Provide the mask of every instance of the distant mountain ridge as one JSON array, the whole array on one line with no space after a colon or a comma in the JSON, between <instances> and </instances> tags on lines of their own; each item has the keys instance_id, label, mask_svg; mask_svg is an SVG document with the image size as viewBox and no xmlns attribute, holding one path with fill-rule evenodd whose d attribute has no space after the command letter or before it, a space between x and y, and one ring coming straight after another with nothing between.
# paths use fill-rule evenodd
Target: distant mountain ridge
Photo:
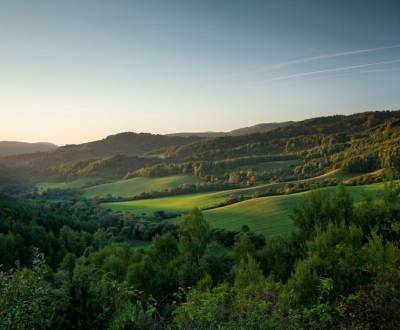
<instances>
[{"instance_id":1,"label":"distant mountain ridge","mask_svg":"<svg viewBox=\"0 0 400 330\"><path fill-rule=\"evenodd\" d=\"M247 127L240 128L227 132L216 132L212 131L202 132L181 132L177 133L165 134L168 136L172 136L189 137L194 136L206 138L207 137L211 137L236 136L246 135L258 133L264 133L270 131L274 129L288 126L294 123L294 121L289 121L285 122L262 123Z\"/></svg>"},{"instance_id":2,"label":"distant mountain ridge","mask_svg":"<svg viewBox=\"0 0 400 330\"><path fill-rule=\"evenodd\" d=\"M4 157L0 157L0 168L22 178L24 182L28 180L40 180L52 176L58 178L89 176L101 176L108 179L119 178L143 168L155 167L157 175L194 173L190 168L192 162L203 162L200 169L203 173L212 162L220 162L221 171L225 171L223 163L229 164L240 158L263 157L293 159L301 159L317 174L319 170L331 166L336 166L345 159L345 151L354 156L367 145L376 144L374 153L383 154L382 148L388 143L391 147L391 159L397 159L393 149L399 149L398 140L386 135L378 136L372 129L383 129L384 133L387 127L400 120L400 110L356 113L351 115L337 115L313 118L295 122L261 124L236 130L236 134L213 137L163 135L127 132L108 136L101 140L75 145L67 145L48 152L42 152ZM390 131L393 136L400 134L399 126L391 126ZM311 170L306 168L302 173L311 174ZM372 142L364 143L369 135ZM379 138L380 143L374 143ZM365 150L362 155L368 155ZM178 169L182 166L182 173ZM386 162L386 158L381 158Z\"/></svg>"},{"instance_id":3,"label":"distant mountain ridge","mask_svg":"<svg viewBox=\"0 0 400 330\"><path fill-rule=\"evenodd\" d=\"M116 156L123 155L128 158L119 161L126 163L151 163L151 159L146 160L146 155L151 152L171 147L177 147L196 142L202 138L196 137L179 137L141 133L126 132L108 136L101 140L80 144L62 146L47 152L42 152L18 154L0 158L0 164L16 171L22 171L32 176L46 176L53 172L62 173L72 169L71 166L77 165L78 167L82 166L83 162L90 162L85 165L92 167L94 171L98 168L110 163L110 161L103 162L107 159L111 157L111 163L115 164L119 158L113 158ZM145 158L132 158L132 157L142 156ZM135 168L136 164L130 167Z\"/></svg>"},{"instance_id":4,"label":"distant mountain ridge","mask_svg":"<svg viewBox=\"0 0 400 330\"><path fill-rule=\"evenodd\" d=\"M32 143L13 141L0 141L0 156L9 156L23 154L29 154L39 152L47 152L55 150L58 146L54 144L46 142Z\"/></svg>"},{"instance_id":5,"label":"distant mountain ridge","mask_svg":"<svg viewBox=\"0 0 400 330\"><path fill-rule=\"evenodd\" d=\"M240 157L258 154L268 154L287 151L289 147L288 143L296 145L296 138L300 138L304 136L320 139L325 135L344 134L350 136L355 136L366 133L368 129L382 124L386 121L400 118L400 110L395 111L387 111L365 112L348 115L337 115L322 117L318 117L292 123L282 127L276 127L265 132L259 132L251 134L231 135L209 139L203 139L192 144L182 146L165 152L164 157L182 161L190 161L206 159L211 160L221 159L231 157Z\"/></svg>"},{"instance_id":6,"label":"distant mountain ridge","mask_svg":"<svg viewBox=\"0 0 400 330\"><path fill-rule=\"evenodd\" d=\"M290 125L296 122L292 121L288 121L286 122L278 122L266 123L262 123L247 127L236 129L229 132L228 135L247 135L259 133L265 133L278 128L282 128Z\"/></svg>"},{"instance_id":7,"label":"distant mountain ridge","mask_svg":"<svg viewBox=\"0 0 400 330\"><path fill-rule=\"evenodd\" d=\"M212 137L210 138L217 137L225 136L229 133L224 132L220 132L209 131L205 132L183 132L166 134L166 136L183 137L191 137L195 136L196 137L207 138Z\"/></svg>"}]
</instances>

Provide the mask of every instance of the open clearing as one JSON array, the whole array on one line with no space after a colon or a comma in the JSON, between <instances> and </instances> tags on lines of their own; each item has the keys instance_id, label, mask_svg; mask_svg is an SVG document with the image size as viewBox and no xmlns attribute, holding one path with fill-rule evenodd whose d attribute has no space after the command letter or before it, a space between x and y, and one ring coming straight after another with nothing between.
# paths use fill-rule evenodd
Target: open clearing
<instances>
[{"instance_id":1,"label":"open clearing","mask_svg":"<svg viewBox=\"0 0 400 330\"><path fill-rule=\"evenodd\" d=\"M204 211L205 219L209 222L211 226L231 230L240 230L243 224L247 224L253 232L262 234L268 237L287 233L293 230L293 225L289 217L292 210L299 205L311 192L306 192L284 195L256 198L226 206ZM130 212L138 214L151 214L157 211L163 210L169 212L186 212L196 207L201 208L206 208L224 201L226 197L230 195L230 191L220 192L194 194L161 198L134 201L117 203L106 203L102 206L110 208L115 211ZM358 202L363 200L365 196L369 196L373 198L379 198L379 194L384 187L384 183L379 183L362 186L351 186L346 188L350 193L354 201ZM333 192L335 187L323 188Z\"/></svg>"},{"instance_id":2,"label":"open clearing","mask_svg":"<svg viewBox=\"0 0 400 330\"><path fill-rule=\"evenodd\" d=\"M292 222L289 215L310 193L310 191L293 194L264 197L252 199L226 206L204 211L205 219L209 222L212 227L221 228L229 230L240 230L243 224L247 224L253 232L262 234L268 237L287 234L294 229ZM163 210L167 212L186 212L196 207L201 208L208 207L218 202L224 201L224 195L229 194L228 192L215 192L213 193L207 193L186 195L152 199L118 203L107 203L102 205L115 211L130 212L138 214L151 214L157 211ZM355 202L360 202L367 196L374 198L380 198L384 184L382 183L369 184L371 185L346 187ZM335 187L323 188L333 192Z\"/></svg>"},{"instance_id":3,"label":"open clearing","mask_svg":"<svg viewBox=\"0 0 400 330\"><path fill-rule=\"evenodd\" d=\"M110 195L114 197L133 197L139 195L144 192L148 192L163 191L169 188L175 188L183 184L194 184L198 182L197 177L186 175L178 175L174 176L170 176L155 178L136 177L131 179L117 181L109 183L98 185L85 189L85 198L105 197Z\"/></svg>"},{"instance_id":4,"label":"open clearing","mask_svg":"<svg viewBox=\"0 0 400 330\"><path fill-rule=\"evenodd\" d=\"M235 189L213 192L188 194L184 195L179 195L168 197L157 198L120 202L104 203L103 206L110 208L116 211L131 212L138 214L150 214L161 210L173 212L184 212L194 208L198 208L203 209L215 207L223 202L228 198L242 196L251 197L258 194L263 194L275 189L284 187L289 182L281 182L261 185L247 188ZM304 180L294 181L295 183L304 182L317 182L322 179L329 178L336 178L340 180L347 179L349 176L343 174L338 171L333 171L321 176ZM102 185L86 189L88 191L104 185ZM121 189L120 184L114 189ZM109 191L109 184L106 191ZM137 179L146 179L144 178L134 178ZM161 177L156 180L161 180Z\"/></svg>"},{"instance_id":5,"label":"open clearing","mask_svg":"<svg viewBox=\"0 0 400 330\"><path fill-rule=\"evenodd\" d=\"M290 213L304 201L310 193L310 191L305 192L285 195L265 197L248 200L238 203L210 210L204 212L205 219L214 227L230 230L240 230L243 224L247 224L251 231L265 235L267 237L286 234L294 229L292 222L289 217ZM363 186L356 186L346 187L355 202L363 201L366 195L377 199L384 185L381 183ZM335 187L325 188L330 191L334 191Z\"/></svg>"}]
</instances>

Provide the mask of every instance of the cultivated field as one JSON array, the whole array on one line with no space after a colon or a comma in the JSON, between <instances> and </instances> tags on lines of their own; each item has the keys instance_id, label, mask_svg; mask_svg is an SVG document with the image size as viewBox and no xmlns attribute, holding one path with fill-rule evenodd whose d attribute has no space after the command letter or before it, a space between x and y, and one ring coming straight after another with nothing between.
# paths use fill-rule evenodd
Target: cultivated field
<instances>
[{"instance_id":1,"label":"cultivated field","mask_svg":"<svg viewBox=\"0 0 400 330\"><path fill-rule=\"evenodd\" d=\"M239 230L246 223L252 231L263 234L267 237L290 232L294 228L289 217L290 212L303 201L311 192L302 192L293 194L255 198L230 205L216 208L204 212L205 217L211 226L221 228L233 230ZM128 212L132 212L136 214L151 214L157 211L163 210L167 212L171 212L184 213L196 207L202 209L217 205L222 202L231 195L232 191L205 193L150 199L125 202L106 203L102 205L115 211ZM384 186L383 182L362 186L352 186L346 188L356 202L362 201L367 196L378 199ZM335 187L325 188L329 191L333 191Z\"/></svg>"},{"instance_id":2,"label":"cultivated field","mask_svg":"<svg viewBox=\"0 0 400 330\"><path fill-rule=\"evenodd\" d=\"M115 181L115 182L108 183L95 186L85 189L85 197L89 198L100 197L105 197L110 195L114 197L133 197L139 195L144 192L162 191L169 188L175 188L183 184L194 184L199 181L196 177L187 175L177 175L175 176L171 176L155 178L136 177L131 179Z\"/></svg>"},{"instance_id":3,"label":"cultivated field","mask_svg":"<svg viewBox=\"0 0 400 330\"><path fill-rule=\"evenodd\" d=\"M293 230L293 225L289 216L291 212L303 202L309 196L310 192L306 192L284 195L257 198L226 206L205 211L204 216L211 226L231 230L240 230L243 224L247 224L252 231L265 235L266 237L285 234ZM379 194L385 186L381 183L363 186L345 187L350 193L354 201L359 202L365 199L366 195L373 198L379 198ZM329 191L334 191L335 187L325 188Z\"/></svg>"},{"instance_id":4,"label":"cultivated field","mask_svg":"<svg viewBox=\"0 0 400 330\"><path fill-rule=\"evenodd\" d=\"M205 209L215 207L229 198L242 196L249 197L270 192L275 189L284 187L288 182L279 182L277 183L265 184L248 188L234 189L214 192L187 194L168 197L156 198L140 200L121 202L105 203L103 205L117 211L124 211L133 212L139 214L145 213L150 214L160 210L179 212L183 212L195 208ZM333 172L314 178L304 180L294 181L295 183L304 182L314 182L317 184L318 180L329 178L336 178L340 180L345 180L350 176L342 174L338 171L331 171ZM104 186L103 194L111 193L111 184L90 187L87 192ZM134 179L155 180L169 179L174 177L165 177L156 179L136 178ZM115 190L123 188L121 185L116 185ZM121 196L121 191L115 193ZM118 182L124 183L123 180Z\"/></svg>"}]
</instances>

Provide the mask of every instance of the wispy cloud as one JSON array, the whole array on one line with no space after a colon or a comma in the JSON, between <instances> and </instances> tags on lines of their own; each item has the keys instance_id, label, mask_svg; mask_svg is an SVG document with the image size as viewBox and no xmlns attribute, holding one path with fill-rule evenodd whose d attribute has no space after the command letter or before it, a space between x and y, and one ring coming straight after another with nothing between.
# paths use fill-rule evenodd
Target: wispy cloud
<instances>
[{"instance_id":1,"label":"wispy cloud","mask_svg":"<svg viewBox=\"0 0 400 330\"><path fill-rule=\"evenodd\" d=\"M361 70L349 72L345 72L330 74L327 75L310 77L309 80L321 79L329 77L339 77L356 75L372 73L379 72L388 72L399 71L400 67L392 67L390 68L380 68L364 70Z\"/></svg>"},{"instance_id":2,"label":"wispy cloud","mask_svg":"<svg viewBox=\"0 0 400 330\"><path fill-rule=\"evenodd\" d=\"M327 73L339 72L353 70L363 68L376 66L396 63L400 63L400 58L393 60L376 62L357 65L345 66L326 69L322 70L303 72L298 73L284 76L276 77L271 79L265 80L261 83L269 83L277 81L281 81L286 80L298 78L312 76Z\"/></svg>"},{"instance_id":3,"label":"wispy cloud","mask_svg":"<svg viewBox=\"0 0 400 330\"><path fill-rule=\"evenodd\" d=\"M306 57L293 60L279 63L266 67L261 68L260 71L265 72L279 69L290 66L309 62L324 59L334 58L348 56L368 53L391 49L400 48L400 44L393 45L381 47L353 50L343 52L329 53L310 57Z\"/></svg>"}]
</instances>

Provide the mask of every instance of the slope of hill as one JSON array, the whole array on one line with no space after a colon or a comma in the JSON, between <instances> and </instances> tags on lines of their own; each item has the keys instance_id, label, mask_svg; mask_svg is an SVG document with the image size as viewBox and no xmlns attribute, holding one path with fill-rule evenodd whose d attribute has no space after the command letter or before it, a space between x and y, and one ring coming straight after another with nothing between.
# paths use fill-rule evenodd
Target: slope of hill
<instances>
[{"instance_id":1,"label":"slope of hill","mask_svg":"<svg viewBox=\"0 0 400 330\"><path fill-rule=\"evenodd\" d=\"M294 194L257 198L226 206L209 210L204 212L205 219L209 222L212 227L225 229L239 231L244 224L247 224L252 231L262 234L268 237L287 234L294 229L290 216L291 212L303 202L309 195L311 191ZM363 201L365 196L373 197L378 197L384 186L382 183L363 186L349 187L346 188L355 202ZM335 187L325 188L329 191L334 191Z\"/></svg>"},{"instance_id":2,"label":"slope of hill","mask_svg":"<svg viewBox=\"0 0 400 330\"><path fill-rule=\"evenodd\" d=\"M139 133L127 132L109 136L104 139L87 143L76 145L68 145L57 149L56 153L63 156L68 159L79 160L93 159L118 155L139 156L151 151L172 146L182 145L197 141L198 137L188 137L190 138L168 136L145 133Z\"/></svg>"},{"instance_id":3,"label":"slope of hill","mask_svg":"<svg viewBox=\"0 0 400 330\"><path fill-rule=\"evenodd\" d=\"M39 152L47 152L55 150L58 147L54 144L45 142L31 143L11 141L0 141L0 157L24 154L29 154Z\"/></svg>"},{"instance_id":4,"label":"slope of hill","mask_svg":"<svg viewBox=\"0 0 400 330\"><path fill-rule=\"evenodd\" d=\"M193 136L202 137L216 137L229 136L246 135L260 133L264 133L280 127L285 127L295 122L289 121L287 122L261 123L252 126L235 129L231 131L227 132L216 132L212 131L204 132L183 132L167 134L167 136L174 136L189 137Z\"/></svg>"},{"instance_id":5,"label":"slope of hill","mask_svg":"<svg viewBox=\"0 0 400 330\"><path fill-rule=\"evenodd\" d=\"M229 132L228 135L247 135L259 133L265 133L278 128L282 128L290 125L296 123L292 121L287 121L289 122L282 122L266 123L262 123L255 125L247 127L236 129Z\"/></svg>"},{"instance_id":6,"label":"slope of hill","mask_svg":"<svg viewBox=\"0 0 400 330\"><path fill-rule=\"evenodd\" d=\"M324 137L330 137L336 139L335 143L344 143L355 137L359 137L365 135L369 129L375 127L395 118L400 118L400 111L381 111L379 112L369 112L359 113L347 116L343 115L339 115L315 118L293 123L285 127L280 127L265 133L261 133L239 136L227 136L211 139L205 139L186 145L168 151L165 156L176 160L183 161L205 159L211 160L252 155L269 154L278 154L290 152L297 152L315 147L324 142Z\"/></svg>"},{"instance_id":7,"label":"slope of hill","mask_svg":"<svg viewBox=\"0 0 400 330\"><path fill-rule=\"evenodd\" d=\"M175 188L183 184L194 184L198 182L198 178L191 176L180 175L178 176L170 176L159 178L147 178L139 177L125 180L121 180L110 183L107 183L86 188L84 196L88 198L112 196L117 197L133 197L145 192L163 191L166 189Z\"/></svg>"},{"instance_id":8,"label":"slope of hill","mask_svg":"<svg viewBox=\"0 0 400 330\"><path fill-rule=\"evenodd\" d=\"M182 132L166 134L166 136L185 137L194 137L192 136L205 138L214 137L219 137L227 135L229 133L223 132L217 132L209 131L207 132Z\"/></svg>"},{"instance_id":9,"label":"slope of hill","mask_svg":"<svg viewBox=\"0 0 400 330\"><path fill-rule=\"evenodd\" d=\"M151 176L158 176L186 174L194 175L206 181L221 184L234 181L246 184L267 182L276 178L303 178L317 176L333 169L344 168L352 172L369 172L390 166L400 167L400 159L397 145L400 134L400 125L396 124L400 117L400 111L381 111L379 112L365 112L347 116L341 115L309 119L273 129L265 133L211 138L168 136L147 134L125 133L110 136L102 140L76 145L69 145L50 152L4 157L0 159L0 164L13 170L14 174L22 176L23 180L42 180L50 175L56 180L74 179L78 177L102 177L108 179L120 179L129 174L144 176L151 172ZM297 165L283 166L279 172L266 174L256 163L256 162L297 160ZM345 164L348 160L354 160L354 164Z\"/></svg>"},{"instance_id":10,"label":"slope of hill","mask_svg":"<svg viewBox=\"0 0 400 330\"><path fill-rule=\"evenodd\" d=\"M171 212L185 212L193 208L206 209L216 207L227 200L232 198L249 197L269 193L274 190L284 188L287 184L304 183L313 184L317 187L319 182L325 179L335 179L338 181L348 180L353 175L348 175L336 170L318 177L290 182L282 182L266 184L252 187L236 189L225 190L214 192L198 193L166 197L146 199L121 202L104 203L103 206L110 208L116 211L131 212L138 214L146 214L150 215L157 211L163 210ZM114 192L117 197L118 193Z\"/></svg>"},{"instance_id":11,"label":"slope of hill","mask_svg":"<svg viewBox=\"0 0 400 330\"><path fill-rule=\"evenodd\" d=\"M292 210L299 205L308 195L310 191L305 192L283 195L256 198L236 203L226 206L213 208L204 211L205 219L209 222L212 227L220 228L230 230L240 230L243 224L247 224L252 231L265 235L267 237L286 234L294 228L289 216ZM231 191L221 192L197 194L125 202L105 203L103 206L117 212L132 212L136 214L153 214L154 212L163 210L167 212L177 213L190 211L192 209L198 207L209 207L217 204L223 202L226 197L229 196ZM354 186L346 188L356 202L364 200L365 196L378 197L384 187L384 183L378 183L362 186ZM334 187L322 188L332 192Z\"/></svg>"},{"instance_id":12,"label":"slope of hill","mask_svg":"<svg viewBox=\"0 0 400 330\"><path fill-rule=\"evenodd\" d=\"M18 172L25 177L35 178L37 176L46 176L50 174L58 175L64 168L70 169L75 166L82 167L84 164L78 162L90 162L97 168L99 164L95 164L92 162L100 160L104 166L104 161L111 157L121 155L135 157L146 154L151 151L172 146L179 146L197 141L200 138L194 137L185 138L183 137L173 137L143 133L122 133L110 136L102 140L76 145L69 145L58 148L51 152L44 152L25 155L8 156L0 159L0 164L10 168ZM134 165L127 169L120 177L128 172L138 168ZM140 162L141 166L145 165L142 160L136 159L136 163ZM118 163L114 161L115 166ZM96 172L95 176L99 175ZM125 164L127 159L125 158Z\"/></svg>"}]
</instances>

